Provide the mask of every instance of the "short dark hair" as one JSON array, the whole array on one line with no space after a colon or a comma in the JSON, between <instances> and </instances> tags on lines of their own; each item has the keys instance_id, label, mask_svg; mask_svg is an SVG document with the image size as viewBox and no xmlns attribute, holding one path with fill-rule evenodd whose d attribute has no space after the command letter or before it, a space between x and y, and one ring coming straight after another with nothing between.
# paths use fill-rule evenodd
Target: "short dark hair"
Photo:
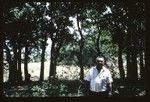
<instances>
[{"instance_id":1,"label":"short dark hair","mask_svg":"<svg viewBox=\"0 0 150 102\"><path fill-rule=\"evenodd\" d=\"M100 60L104 62L104 58L100 56L99 56L95 58L97 59L95 60Z\"/></svg>"}]
</instances>

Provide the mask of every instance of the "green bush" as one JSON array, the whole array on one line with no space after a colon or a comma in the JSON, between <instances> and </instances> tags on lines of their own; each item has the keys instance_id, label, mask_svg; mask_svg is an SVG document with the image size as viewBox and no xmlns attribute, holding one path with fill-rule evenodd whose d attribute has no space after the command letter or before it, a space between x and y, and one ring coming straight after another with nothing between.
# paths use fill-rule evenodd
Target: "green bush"
<instances>
[{"instance_id":1,"label":"green bush","mask_svg":"<svg viewBox=\"0 0 150 102\"><path fill-rule=\"evenodd\" d=\"M46 96L45 89L37 85L36 86L32 86L34 87L30 90L32 90L32 95L36 97L45 97Z\"/></svg>"},{"instance_id":2,"label":"green bush","mask_svg":"<svg viewBox=\"0 0 150 102\"><path fill-rule=\"evenodd\" d=\"M5 90L5 96L8 97L55 97L55 96L59 97L70 96L68 97L77 96L78 92L77 89L78 91L78 85L77 81L62 80L56 79L52 79L52 80L41 82L35 82L29 85L24 86L20 86L23 88L21 89L20 90L18 86L11 89Z\"/></svg>"},{"instance_id":3,"label":"green bush","mask_svg":"<svg viewBox=\"0 0 150 102\"><path fill-rule=\"evenodd\" d=\"M59 95L62 96L66 96L68 93L68 89L66 85L60 84L60 86L58 87L60 87L59 91Z\"/></svg>"}]
</instances>

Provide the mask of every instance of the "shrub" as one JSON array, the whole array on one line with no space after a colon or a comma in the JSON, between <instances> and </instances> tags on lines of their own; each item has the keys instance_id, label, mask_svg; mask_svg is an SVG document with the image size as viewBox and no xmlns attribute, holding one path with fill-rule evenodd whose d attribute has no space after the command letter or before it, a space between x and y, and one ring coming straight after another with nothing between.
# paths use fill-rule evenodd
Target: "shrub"
<instances>
[{"instance_id":1,"label":"shrub","mask_svg":"<svg viewBox=\"0 0 150 102\"><path fill-rule=\"evenodd\" d=\"M45 89L37 85L36 86L32 86L34 87L30 90L32 90L32 95L36 97L45 97L46 96Z\"/></svg>"}]
</instances>

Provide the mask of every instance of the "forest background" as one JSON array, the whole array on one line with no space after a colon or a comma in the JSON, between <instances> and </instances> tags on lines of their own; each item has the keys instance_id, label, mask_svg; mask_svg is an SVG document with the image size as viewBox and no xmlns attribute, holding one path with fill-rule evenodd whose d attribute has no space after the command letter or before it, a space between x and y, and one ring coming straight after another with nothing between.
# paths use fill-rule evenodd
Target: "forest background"
<instances>
[{"instance_id":1,"label":"forest background","mask_svg":"<svg viewBox=\"0 0 150 102\"><path fill-rule=\"evenodd\" d=\"M114 80L113 85L113 96L142 96L146 94L145 89L145 3L141 1L131 2L106 2L101 2L16 2L4 4L2 12L3 14L3 20L2 24L3 30L3 85L3 95L9 97L34 97L68 96L72 97L77 96L84 96L82 88L81 82L91 66L95 66L95 60L96 56L103 56L105 59L105 64L111 72Z\"/></svg>"}]
</instances>

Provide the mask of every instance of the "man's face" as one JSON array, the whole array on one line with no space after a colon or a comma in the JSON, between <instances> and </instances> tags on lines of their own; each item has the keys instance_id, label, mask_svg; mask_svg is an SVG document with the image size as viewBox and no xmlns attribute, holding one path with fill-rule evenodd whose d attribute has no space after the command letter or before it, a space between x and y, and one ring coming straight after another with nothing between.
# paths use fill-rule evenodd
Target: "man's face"
<instances>
[{"instance_id":1,"label":"man's face","mask_svg":"<svg viewBox=\"0 0 150 102\"><path fill-rule=\"evenodd\" d=\"M98 58L99 59L96 59L97 66L101 67L101 65L102 67L104 63L102 59Z\"/></svg>"}]
</instances>

